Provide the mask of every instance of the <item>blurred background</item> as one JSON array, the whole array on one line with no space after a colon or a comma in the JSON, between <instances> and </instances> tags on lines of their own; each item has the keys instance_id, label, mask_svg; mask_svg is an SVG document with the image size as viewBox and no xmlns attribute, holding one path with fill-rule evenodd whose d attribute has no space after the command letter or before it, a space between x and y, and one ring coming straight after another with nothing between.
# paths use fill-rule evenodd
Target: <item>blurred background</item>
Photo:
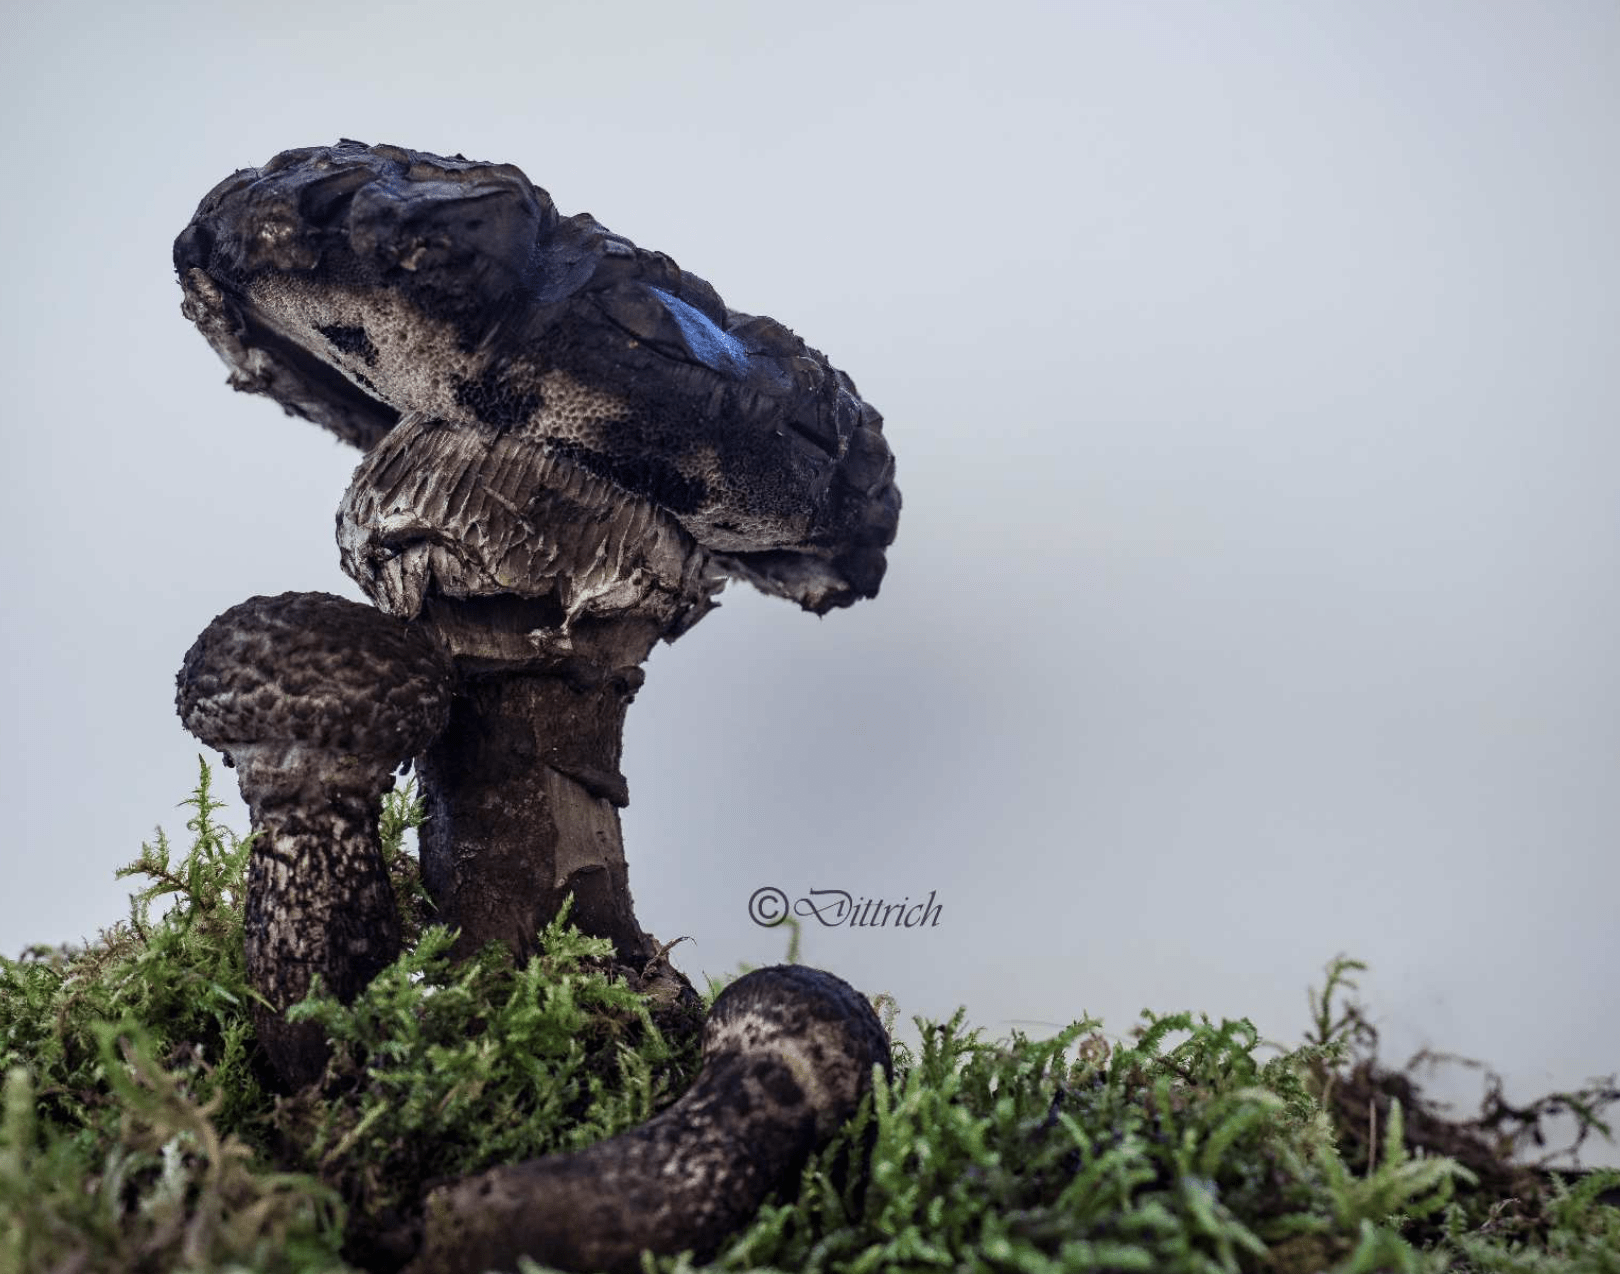
<instances>
[{"instance_id":1,"label":"blurred background","mask_svg":"<svg viewBox=\"0 0 1620 1274\"><path fill-rule=\"evenodd\" d=\"M929 1017L963 1006L992 1035L1046 1032L1088 1012L1124 1036L1143 1007L1250 1016L1267 1038L1295 1042L1308 1022L1305 989L1339 951L1370 962L1361 991L1393 1061L1425 1045L1488 1060L1520 1100L1619 1069L1620 790L1620 8L1605 2L1260 3L817 3L117 4L17 7L0 56L7 266L0 335L5 469L0 797L7 814L0 950L88 938L126 913L120 867L162 826L180 846L199 750L172 712L174 670L205 623L247 595L313 588L361 596L337 567L332 514L359 457L317 428L224 387L225 369L180 313L169 245L210 186L282 149L352 137L517 164L556 199L711 280L734 309L778 316L847 371L885 415L906 504L881 597L821 620L736 587L694 632L655 653L628 725L626 843L639 917L694 977L781 958L787 937L748 918L756 889L939 903L938 924L912 929L805 927L802 956ZM1462 1073L1439 1086L1471 1104L1479 1081Z\"/></svg>"}]
</instances>

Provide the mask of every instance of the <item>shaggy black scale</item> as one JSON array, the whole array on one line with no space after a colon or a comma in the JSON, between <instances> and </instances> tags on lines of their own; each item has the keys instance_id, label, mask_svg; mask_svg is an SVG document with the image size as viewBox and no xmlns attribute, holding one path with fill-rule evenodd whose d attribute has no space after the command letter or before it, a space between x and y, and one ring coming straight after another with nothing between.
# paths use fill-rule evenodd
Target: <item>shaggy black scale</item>
<instances>
[{"instance_id":1,"label":"shaggy black scale","mask_svg":"<svg viewBox=\"0 0 1620 1274\"><path fill-rule=\"evenodd\" d=\"M544 396L539 381L555 371L619 399L623 410L584 437L548 439L565 455L667 509L732 573L819 613L877 593L901 504L879 412L861 399L851 379L777 320L730 311L707 281L607 230L587 214L566 217L515 167L348 141L282 152L262 168L239 170L209 193L175 243L174 261L187 295L185 309L230 367L235 387L262 394L368 448L407 411L509 428L523 422ZM409 320L305 322L266 298L266 280L287 284L300 296L374 297L402 307ZM412 342L412 377L389 377L374 355L402 338ZM443 393L416 375L430 346L445 366Z\"/></svg>"}]
</instances>

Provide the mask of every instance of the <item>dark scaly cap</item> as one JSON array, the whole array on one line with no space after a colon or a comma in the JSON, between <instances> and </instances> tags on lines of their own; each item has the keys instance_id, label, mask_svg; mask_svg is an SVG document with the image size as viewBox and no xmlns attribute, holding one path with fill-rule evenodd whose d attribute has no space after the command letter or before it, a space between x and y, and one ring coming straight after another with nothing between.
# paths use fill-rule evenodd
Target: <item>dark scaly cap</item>
<instances>
[{"instance_id":1,"label":"dark scaly cap","mask_svg":"<svg viewBox=\"0 0 1620 1274\"><path fill-rule=\"evenodd\" d=\"M376 609L329 594L288 592L275 596L256 596L226 610L210 623L186 654L177 678L176 707L185 728L205 743L227 753L244 747L278 743L378 759L386 769L414 756L443 728L449 712L451 674L447 658L421 630Z\"/></svg>"},{"instance_id":2,"label":"dark scaly cap","mask_svg":"<svg viewBox=\"0 0 1620 1274\"><path fill-rule=\"evenodd\" d=\"M560 217L549 197L514 167L349 142L284 152L261 169L243 169L212 190L175 244L175 265L187 294L185 309L232 369L235 387L264 394L366 448L411 412L495 438L519 430L542 449L666 510L728 571L819 613L877 594L901 503L880 414L861 399L851 379L775 319L730 311L707 281L607 230L587 214ZM583 416L572 409L582 393L595 396Z\"/></svg>"}]
</instances>

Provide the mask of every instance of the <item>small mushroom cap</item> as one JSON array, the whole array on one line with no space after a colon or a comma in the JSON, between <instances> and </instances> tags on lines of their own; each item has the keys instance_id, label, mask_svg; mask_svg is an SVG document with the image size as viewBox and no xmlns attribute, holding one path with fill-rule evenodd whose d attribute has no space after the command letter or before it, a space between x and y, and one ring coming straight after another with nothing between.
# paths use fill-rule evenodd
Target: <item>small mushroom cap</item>
<instances>
[{"instance_id":1,"label":"small mushroom cap","mask_svg":"<svg viewBox=\"0 0 1620 1274\"><path fill-rule=\"evenodd\" d=\"M776 320L729 310L709 283L602 227L586 213L566 218L516 168L347 142L282 153L262 169L243 169L210 192L175 245L175 264L188 298L184 308L231 367L236 387L269 395L363 446L371 446L407 412L485 433L521 432L548 456L573 464L670 513L724 569L819 613L877 593L901 504L880 413L862 400L850 378Z\"/></svg>"},{"instance_id":2,"label":"small mushroom cap","mask_svg":"<svg viewBox=\"0 0 1620 1274\"><path fill-rule=\"evenodd\" d=\"M177 678L176 708L186 729L207 744L228 754L263 746L289 746L374 760L385 772L424 749L445 726L450 708L452 675L448 659L426 634L405 622L364 605L331 594L287 592L277 596L255 596L223 612L208 625L186 655Z\"/></svg>"}]
</instances>

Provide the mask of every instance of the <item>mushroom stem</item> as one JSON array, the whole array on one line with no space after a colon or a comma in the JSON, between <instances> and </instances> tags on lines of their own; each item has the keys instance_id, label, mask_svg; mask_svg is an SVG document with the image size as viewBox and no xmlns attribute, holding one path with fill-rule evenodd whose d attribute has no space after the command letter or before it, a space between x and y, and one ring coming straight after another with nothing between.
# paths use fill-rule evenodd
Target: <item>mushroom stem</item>
<instances>
[{"instance_id":1,"label":"mushroom stem","mask_svg":"<svg viewBox=\"0 0 1620 1274\"><path fill-rule=\"evenodd\" d=\"M393 786L391 765L362 764L352 755L318 753L309 749L269 746L236 747L232 752L256 835L249 861L244 917L244 949L247 980L267 1001L253 1006L257 1035L282 1079L292 1088L304 1087L322 1075L327 1054L324 1032L315 1023L288 1023L284 1010L306 996L318 974L325 992L347 1003L399 954L402 926L387 871L378 846L378 813L381 796Z\"/></svg>"},{"instance_id":2,"label":"mushroom stem","mask_svg":"<svg viewBox=\"0 0 1620 1274\"><path fill-rule=\"evenodd\" d=\"M634 915L619 816L629 797L620 768L625 711L644 678L639 666L656 635L632 622L597 626L597 654L604 662L575 659L560 667L465 676L454 698L448 728L419 761L428 814L419 839L423 879L442 921L460 930L455 953L464 958L494 939L506 941L521 961L532 951L537 935L573 894L572 921L584 932L611 940L621 961L639 967L656 949Z\"/></svg>"},{"instance_id":3,"label":"mushroom stem","mask_svg":"<svg viewBox=\"0 0 1620 1274\"><path fill-rule=\"evenodd\" d=\"M515 1271L521 1258L568 1270L639 1271L644 1250L663 1255L689 1250L702 1262L753 1215L771 1192L791 1186L809 1156L853 1115L877 1065L890 1068L889 1039L866 997L832 974L800 966L778 966L749 972L717 996L704 1030L704 1067L690 1088L673 1106L636 1128L577 1152L499 1167L440 1188L428 1197L423 1249L407 1274L468 1274L480 1270Z\"/></svg>"}]
</instances>

